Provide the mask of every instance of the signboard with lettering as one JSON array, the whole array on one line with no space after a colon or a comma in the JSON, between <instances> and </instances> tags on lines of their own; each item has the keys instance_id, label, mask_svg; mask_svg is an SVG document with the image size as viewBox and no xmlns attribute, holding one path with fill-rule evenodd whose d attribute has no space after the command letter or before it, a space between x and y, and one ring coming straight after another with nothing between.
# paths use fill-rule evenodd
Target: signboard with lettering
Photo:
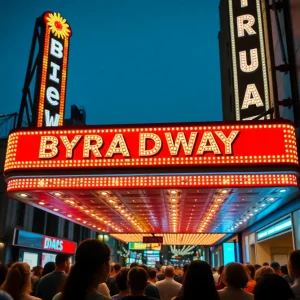
<instances>
[{"instance_id":1,"label":"signboard with lettering","mask_svg":"<svg viewBox=\"0 0 300 300\"><path fill-rule=\"evenodd\" d=\"M148 243L153 244L151 243L156 244L156 243L159 244L163 244L163 237L161 236L144 236L143 239L143 243Z\"/></svg>"},{"instance_id":2,"label":"signboard with lettering","mask_svg":"<svg viewBox=\"0 0 300 300\"><path fill-rule=\"evenodd\" d=\"M37 117L37 127L49 127L62 126L64 119L65 100L66 94L66 87L68 60L69 42L71 34L71 28L64 18L58 13L46 12L43 16L44 25L42 34L44 42L43 46L42 61L39 72L40 76L37 77L36 90L38 94Z\"/></svg>"},{"instance_id":3,"label":"signboard with lettering","mask_svg":"<svg viewBox=\"0 0 300 300\"><path fill-rule=\"evenodd\" d=\"M76 250L77 244L74 242L53 237L46 236L34 233L21 230L16 230L15 238L14 241L14 245L32 248L41 249L52 252L59 252L64 253L75 254Z\"/></svg>"},{"instance_id":4,"label":"signboard with lettering","mask_svg":"<svg viewBox=\"0 0 300 300\"><path fill-rule=\"evenodd\" d=\"M66 169L70 170L92 168L120 168L194 166L200 167L211 166L222 167L232 165L236 166L247 165L276 165L280 164L297 165L298 160L294 126L288 123L254 122L248 123L242 122L225 125L221 123L201 124L177 124L171 126L127 127L91 127L66 129L38 130L21 130L11 133L9 137L5 166L5 172L16 170L59 170ZM30 144L30 151L27 150Z\"/></svg>"},{"instance_id":5,"label":"signboard with lettering","mask_svg":"<svg viewBox=\"0 0 300 300\"><path fill-rule=\"evenodd\" d=\"M157 251L161 250L161 244L159 243L145 243L133 242L129 242L128 247L129 250L157 250Z\"/></svg>"},{"instance_id":6,"label":"signboard with lettering","mask_svg":"<svg viewBox=\"0 0 300 300\"><path fill-rule=\"evenodd\" d=\"M250 120L269 110L270 106L270 101L265 50L264 42L261 7L260 0L228 0L231 38L232 62L233 69L234 91L235 106L236 120Z\"/></svg>"}]
</instances>

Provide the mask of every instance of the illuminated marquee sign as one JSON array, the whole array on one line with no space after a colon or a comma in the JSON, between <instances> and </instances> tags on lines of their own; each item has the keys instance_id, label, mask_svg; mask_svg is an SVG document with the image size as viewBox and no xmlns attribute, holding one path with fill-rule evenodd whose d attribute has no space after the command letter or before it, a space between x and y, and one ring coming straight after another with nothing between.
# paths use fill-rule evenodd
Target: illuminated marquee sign
<instances>
[{"instance_id":1,"label":"illuminated marquee sign","mask_svg":"<svg viewBox=\"0 0 300 300\"><path fill-rule=\"evenodd\" d=\"M66 88L67 72L68 61L69 41L71 34L71 29L68 23L63 19L59 13L46 12L43 16L44 26L44 40L42 64L40 68L40 72L41 76L38 78L37 83L40 87L38 93L39 93L37 113L38 111L37 127L50 127L61 126L63 125L65 104Z\"/></svg>"},{"instance_id":2,"label":"illuminated marquee sign","mask_svg":"<svg viewBox=\"0 0 300 300\"><path fill-rule=\"evenodd\" d=\"M264 45L263 29L261 15L260 0L228 0L229 6L232 58L233 66L234 92L235 104L236 120L250 120L269 110L270 106L268 85L267 70Z\"/></svg>"},{"instance_id":3,"label":"illuminated marquee sign","mask_svg":"<svg viewBox=\"0 0 300 300\"><path fill-rule=\"evenodd\" d=\"M76 243L71 241L59 239L55 237L45 236L43 235L16 229L15 228L15 232L13 244L19 246L30 248L35 248L53 252L60 252L64 253L75 254L77 245Z\"/></svg>"},{"instance_id":4,"label":"illuminated marquee sign","mask_svg":"<svg viewBox=\"0 0 300 300\"><path fill-rule=\"evenodd\" d=\"M76 250L76 244L70 241L58 239L56 238L45 236L43 238L42 249L50 251L61 252L65 253L69 253L74 254Z\"/></svg>"},{"instance_id":5,"label":"illuminated marquee sign","mask_svg":"<svg viewBox=\"0 0 300 300\"><path fill-rule=\"evenodd\" d=\"M102 127L89 127L82 129L22 130L13 132L9 137L4 171L36 169L40 170L59 169L67 169L127 167L186 166L208 166L281 164L298 164L294 127L290 124L272 123L246 123L242 122L230 125L213 124L204 126L202 124L166 126L114 128Z\"/></svg>"}]
</instances>

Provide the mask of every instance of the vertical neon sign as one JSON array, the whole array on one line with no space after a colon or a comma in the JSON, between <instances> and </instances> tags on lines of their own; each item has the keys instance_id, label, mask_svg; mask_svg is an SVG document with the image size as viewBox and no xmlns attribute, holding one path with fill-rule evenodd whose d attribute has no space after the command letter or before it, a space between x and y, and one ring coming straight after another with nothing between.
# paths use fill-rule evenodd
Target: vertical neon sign
<instances>
[{"instance_id":1,"label":"vertical neon sign","mask_svg":"<svg viewBox=\"0 0 300 300\"><path fill-rule=\"evenodd\" d=\"M233 69L235 107L235 114L236 120L250 120L260 115L269 110L270 106L270 101L266 59L261 12L260 0L228 0L229 8L229 14L231 38L232 61Z\"/></svg>"},{"instance_id":2,"label":"vertical neon sign","mask_svg":"<svg viewBox=\"0 0 300 300\"><path fill-rule=\"evenodd\" d=\"M72 33L69 25L63 17L58 13L46 12L43 16L44 26L44 46L42 52L42 65L40 69L40 86L38 100L38 110L37 127L54 127L63 125L66 93L67 70L68 64L69 40Z\"/></svg>"}]
</instances>

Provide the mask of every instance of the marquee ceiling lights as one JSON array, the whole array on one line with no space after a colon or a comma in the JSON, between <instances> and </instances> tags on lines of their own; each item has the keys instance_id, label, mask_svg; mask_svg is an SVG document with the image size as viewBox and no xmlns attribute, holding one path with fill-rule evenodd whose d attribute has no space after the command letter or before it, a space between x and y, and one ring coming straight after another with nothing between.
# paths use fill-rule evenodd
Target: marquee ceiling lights
<instances>
[{"instance_id":1,"label":"marquee ceiling lights","mask_svg":"<svg viewBox=\"0 0 300 300\"><path fill-rule=\"evenodd\" d=\"M207 245L209 246L214 244L226 235L224 234L179 234L168 233L164 234L155 234L155 236L162 236L163 238L163 244L166 245ZM141 234L109 234L113 237L117 239L126 243L133 242L142 242L145 235Z\"/></svg>"},{"instance_id":2,"label":"marquee ceiling lights","mask_svg":"<svg viewBox=\"0 0 300 300\"><path fill-rule=\"evenodd\" d=\"M58 190L56 186L52 190L37 188L26 189L24 193L10 191L9 196L29 204L51 212L100 232L117 233L167 233L224 233L240 231L255 216L266 209L272 209L272 204L287 197L298 190L296 186L287 188L277 187L237 188L218 189L212 188L190 188L176 189L177 193L171 193L172 189L159 188L125 189L120 188L112 189L105 188L101 189L70 189ZM22 194L27 195L22 198Z\"/></svg>"}]
</instances>

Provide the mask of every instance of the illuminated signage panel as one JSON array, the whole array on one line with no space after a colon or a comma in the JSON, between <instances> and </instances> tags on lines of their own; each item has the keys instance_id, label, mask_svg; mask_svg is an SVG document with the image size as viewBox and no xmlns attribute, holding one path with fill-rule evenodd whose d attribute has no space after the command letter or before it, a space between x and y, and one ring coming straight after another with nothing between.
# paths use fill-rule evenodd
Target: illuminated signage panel
<instances>
[{"instance_id":1,"label":"illuminated signage panel","mask_svg":"<svg viewBox=\"0 0 300 300\"><path fill-rule=\"evenodd\" d=\"M233 68L234 90L236 120L250 120L269 110L270 106L268 81L267 74L267 68L265 55L263 31L261 13L260 0L228 0L229 8L231 39L232 58Z\"/></svg>"},{"instance_id":2,"label":"illuminated signage panel","mask_svg":"<svg viewBox=\"0 0 300 300\"><path fill-rule=\"evenodd\" d=\"M64 253L75 254L77 245L75 242L70 241L56 238L57 237L51 237L38 234L21 230L16 230L14 245L23 246L25 247L41 249L53 252L60 252Z\"/></svg>"},{"instance_id":3,"label":"illuminated signage panel","mask_svg":"<svg viewBox=\"0 0 300 300\"><path fill-rule=\"evenodd\" d=\"M131 250L161 250L161 245L156 243L155 244L151 243L152 244L147 243L143 243L129 242L128 249Z\"/></svg>"},{"instance_id":4,"label":"illuminated signage panel","mask_svg":"<svg viewBox=\"0 0 300 300\"><path fill-rule=\"evenodd\" d=\"M25 170L32 169L45 170L56 169L111 168L171 166L206 166L247 165L298 164L297 152L294 127L290 124L272 123L259 123L248 125L244 123L238 123L234 125L188 125L148 127L108 128L91 127L83 129L43 130L22 130L14 132L9 136L5 167L5 172L12 170Z\"/></svg>"},{"instance_id":5,"label":"illuminated signage panel","mask_svg":"<svg viewBox=\"0 0 300 300\"><path fill-rule=\"evenodd\" d=\"M37 82L40 86L38 91L39 95L38 100L38 110L37 127L54 127L63 125L65 104L68 58L69 46L69 41L71 34L71 28L64 18L58 13L47 12L43 15L44 25L44 44L41 71L41 75Z\"/></svg>"},{"instance_id":6,"label":"illuminated signage panel","mask_svg":"<svg viewBox=\"0 0 300 300\"><path fill-rule=\"evenodd\" d=\"M268 238L282 232L286 231L292 228L292 225L290 217L268 228L257 233L257 239L258 241L261 240Z\"/></svg>"}]
</instances>

